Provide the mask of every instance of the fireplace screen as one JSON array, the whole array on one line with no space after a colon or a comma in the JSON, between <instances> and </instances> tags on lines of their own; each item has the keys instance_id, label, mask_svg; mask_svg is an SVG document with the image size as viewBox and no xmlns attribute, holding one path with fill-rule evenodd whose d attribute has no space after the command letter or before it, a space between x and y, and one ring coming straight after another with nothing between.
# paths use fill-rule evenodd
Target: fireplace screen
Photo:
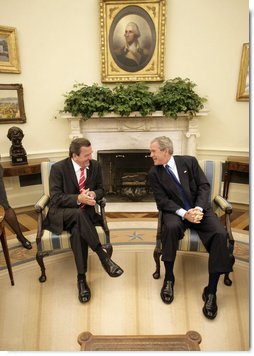
<instances>
[{"instance_id":1,"label":"fireplace screen","mask_svg":"<svg viewBox=\"0 0 254 356\"><path fill-rule=\"evenodd\" d=\"M103 178L106 194L107 201L113 202L122 201L154 201L152 192L149 186L148 177L148 172L154 163L150 157L150 150L134 149L132 150L101 150L97 152L97 158L102 167Z\"/></svg>"}]
</instances>

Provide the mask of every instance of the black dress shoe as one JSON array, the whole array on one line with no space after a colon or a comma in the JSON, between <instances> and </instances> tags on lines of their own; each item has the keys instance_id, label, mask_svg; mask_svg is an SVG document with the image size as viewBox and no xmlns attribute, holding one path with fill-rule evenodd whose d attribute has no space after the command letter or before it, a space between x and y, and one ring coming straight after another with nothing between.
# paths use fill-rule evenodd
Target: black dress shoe
<instances>
[{"instance_id":1,"label":"black dress shoe","mask_svg":"<svg viewBox=\"0 0 254 356\"><path fill-rule=\"evenodd\" d=\"M207 294L207 290L205 286L202 296L202 298L205 303L203 309L202 309L205 316L209 319L213 319L216 317L218 308L216 302L216 295L211 293Z\"/></svg>"},{"instance_id":2,"label":"black dress shoe","mask_svg":"<svg viewBox=\"0 0 254 356\"><path fill-rule=\"evenodd\" d=\"M91 297L91 292L89 287L85 279L81 279L83 280L78 280L77 285L78 283L79 299L79 300L81 303L85 303L89 301Z\"/></svg>"},{"instance_id":3,"label":"black dress shoe","mask_svg":"<svg viewBox=\"0 0 254 356\"><path fill-rule=\"evenodd\" d=\"M115 263L108 257L106 257L106 259L101 261L102 265L105 270L109 275L111 277L119 277L123 272L123 270Z\"/></svg>"},{"instance_id":4,"label":"black dress shoe","mask_svg":"<svg viewBox=\"0 0 254 356\"><path fill-rule=\"evenodd\" d=\"M174 298L174 294L173 289L174 283L172 281L164 280L163 287L162 285L161 293L160 293L162 301L167 304L173 303L172 302Z\"/></svg>"},{"instance_id":5,"label":"black dress shoe","mask_svg":"<svg viewBox=\"0 0 254 356\"><path fill-rule=\"evenodd\" d=\"M17 238L24 248L28 249L32 249L32 245L31 242L24 237L24 239L23 237L21 241L21 239L17 237Z\"/></svg>"}]
</instances>

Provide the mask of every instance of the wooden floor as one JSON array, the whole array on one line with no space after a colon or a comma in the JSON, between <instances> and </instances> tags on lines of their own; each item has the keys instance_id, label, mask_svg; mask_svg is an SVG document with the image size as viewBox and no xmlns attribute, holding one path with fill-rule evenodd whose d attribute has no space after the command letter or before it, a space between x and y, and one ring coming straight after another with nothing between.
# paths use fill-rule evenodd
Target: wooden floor
<instances>
[{"instance_id":1,"label":"wooden floor","mask_svg":"<svg viewBox=\"0 0 254 356\"><path fill-rule=\"evenodd\" d=\"M249 351L249 264L237 261L232 275L233 285L227 288L220 279L217 295L218 316L212 321L205 318L202 312L203 302L201 297L203 289L207 282L207 254L179 253L175 268L176 281L175 286L175 299L171 305L164 304L159 297L163 279L153 280L154 263L151 259L153 246L115 246L114 251L114 260L124 268L124 274L118 278L110 278L103 270L96 255L90 255L89 262L88 282L93 296L88 304L82 304L78 301L76 281L76 273L72 254L68 253L60 256L47 258L47 281L41 285L38 281L38 267L35 262L25 264L22 268L15 268L15 287L11 286L7 273L0 273L1 292L0 297L0 340L1 350L10 351L79 351L77 337L81 332L88 331L95 335L165 335L186 334L190 329L199 332L202 337L200 347L202 351Z\"/></svg>"},{"instance_id":2,"label":"wooden floor","mask_svg":"<svg viewBox=\"0 0 254 356\"><path fill-rule=\"evenodd\" d=\"M154 262L152 258L153 246L149 245L129 246L114 246L114 260L123 267L124 273L121 277L114 279L105 274L95 254L90 254L88 280L92 293L92 297L89 303L83 305L78 300L76 281L76 270L71 252L47 258L46 264L48 280L42 284L38 282L38 266L36 262L29 262L14 268L15 278L15 287L11 286L6 269L0 273L0 351L79 351L77 337L81 332L88 331L95 335L166 335L185 334L190 330L196 331L202 336L201 351L249 351L249 264L240 260L236 261L232 275L233 283L231 287L224 286L222 278L219 283L217 297L219 311L215 320L207 320L202 313L203 302L201 297L203 289L207 283L207 254L187 253L179 252L175 268L176 281L175 288L175 299L171 305L166 305L161 301L160 294L163 278L153 280ZM111 225L118 220L156 220L156 213L121 213L108 213L108 219ZM36 230L36 216L29 209L16 211L25 234ZM235 230L244 228L244 238L248 239L248 209L240 209L234 211ZM8 239L14 238L11 230L7 229ZM240 216L244 216L245 224L241 222Z\"/></svg>"}]
</instances>

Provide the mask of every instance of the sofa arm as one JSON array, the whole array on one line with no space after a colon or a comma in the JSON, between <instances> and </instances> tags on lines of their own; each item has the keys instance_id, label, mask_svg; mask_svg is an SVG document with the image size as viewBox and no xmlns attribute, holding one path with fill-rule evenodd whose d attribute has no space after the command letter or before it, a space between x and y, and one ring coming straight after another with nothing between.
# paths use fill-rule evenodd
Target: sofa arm
<instances>
[{"instance_id":1,"label":"sofa arm","mask_svg":"<svg viewBox=\"0 0 254 356\"><path fill-rule=\"evenodd\" d=\"M43 195L37 202L34 207L36 212L39 213L41 213L45 208L49 202L50 199L48 195L43 194Z\"/></svg>"}]
</instances>

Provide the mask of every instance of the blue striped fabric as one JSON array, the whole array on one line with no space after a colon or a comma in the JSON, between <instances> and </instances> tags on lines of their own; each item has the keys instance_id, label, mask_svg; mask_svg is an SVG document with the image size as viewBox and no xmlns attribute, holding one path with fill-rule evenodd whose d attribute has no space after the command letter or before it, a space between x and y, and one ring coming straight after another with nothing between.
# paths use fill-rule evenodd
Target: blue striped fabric
<instances>
[{"instance_id":1,"label":"blue striped fabric","mask_svg":"<svg viewBox=\"0 0 254 356\"><path fill-rule=\"evenodd\" d=\"M211 202L214 198L214 197L221 194L222 182L222 162L213 160L200 160L199 163L207 178L211 189L209 198ZM191 229L187 229L183 239L179 241L179 250L184 251L189 251L206 252L206 250L199 238L198 234L195 230Z\"/></svg>"}]
</instances>

